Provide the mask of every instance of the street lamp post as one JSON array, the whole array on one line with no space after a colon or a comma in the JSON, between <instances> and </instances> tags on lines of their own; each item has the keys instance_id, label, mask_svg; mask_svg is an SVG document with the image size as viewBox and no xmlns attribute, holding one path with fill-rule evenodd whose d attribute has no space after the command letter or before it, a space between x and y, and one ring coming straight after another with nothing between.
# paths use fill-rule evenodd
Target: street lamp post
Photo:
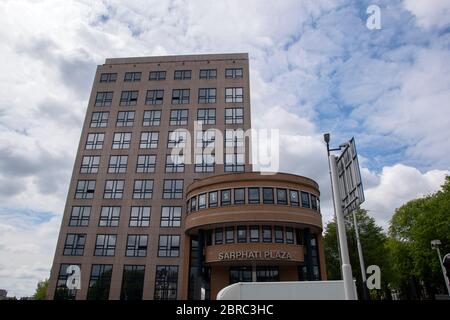
<instances>
[{"instance_id":1,"label":"street lamp post","mask_svg":"<svg viewBox=\"0 0 450 320\"><path fill-rule=\"evenodd\" d=\"M346 300L356 300L356 295L353 280L352 271L350 263L344 217L342 205L340 199L338 180L337 166L336 164L337 158L329 152L337 149L329 149L330 134L325 134L324 139L327 145L328 159L330 168L332 187L333 200L336 219L336 224L339 237L339 246L341 255L342 269L342 275L344 283L345 296Z\"/></svg>"},{"instance_id":2,"label":"street lamp post","mask_svg":"<svg viewBox=\"0 0 450 320\"><path fill-rule=\"evenodd\" d=\"M439 261L443 275L447 290L448 295L450 295L450 288L449 279L448 279L446 274L446 270L443 264L443 262L439 248L440 244L441 246L441 241L437 239L436 240L432 240L431 243L432 249L436 249L436 250L438 254Z\"/></svg>"}]
</instances>

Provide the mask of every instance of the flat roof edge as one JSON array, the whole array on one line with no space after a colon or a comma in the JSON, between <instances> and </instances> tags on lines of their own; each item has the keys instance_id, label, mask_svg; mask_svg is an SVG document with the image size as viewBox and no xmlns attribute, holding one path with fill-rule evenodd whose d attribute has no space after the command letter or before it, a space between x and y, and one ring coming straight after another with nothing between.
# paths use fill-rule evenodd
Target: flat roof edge
<instances>
[{"instance_id":1,"label":"flat roof edge","mask_svg":"<svg viewBox=\"0 0 450 320\"><path fill-rule=\"evenodd\" d=\"M147 63L170 62L197 61L206 60L228 60L232 59L241 60L248 60L248 53L220 53L218 54L203 54L181 55L154 56L135 57L113 58L106 58L104 64L118 64L141 63Z\"/></svg>"}]
</instances>

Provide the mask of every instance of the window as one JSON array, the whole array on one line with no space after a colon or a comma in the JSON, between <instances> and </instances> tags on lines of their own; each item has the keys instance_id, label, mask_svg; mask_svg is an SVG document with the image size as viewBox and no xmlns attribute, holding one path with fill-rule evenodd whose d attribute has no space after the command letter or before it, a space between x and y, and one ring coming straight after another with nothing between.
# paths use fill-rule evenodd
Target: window
<instances>
[{"instance_id":1,"label":"window","mask_svg":"<svg viewBox=\"0 0 450 320\"><path fill-rule=\"evenodd\" d=\"M155 172L156 160L156 155L138 155L137 162L136 172L139 173L151 173Z\"/></svg>"},{"instance_id":2,"label":"window","mask_svg":"<svg viewBox=\"0 0 450 320\"><path fill-rule=\"evenodd\" d=\"M206 207L206 193L205 193L198 195L198 209L205 209Z\"/></svg>"},{"instance_id":3,"label":"window","mask_svg":"<svg viewBox=\"0 0 450 320\"><path fill-rule=\"evenodd\" d=\"M127 149L130 147L132 134L130 133L132 132L120 132L118 133L114 133L112 148L113 149Z\"/></svg>"},{"instance_id":4,"label":"window","mask_svg":"<svg viewBox=\"0 0 450 320\"><path fill-rule=\"evenodd\" d=\"M166 157L165 172L170 173L179 173L184 172L185 167L184 160L184 156L176 155L166 155Z\"/></svg>"},{"instance_id":5,"label":"window","mask_svg":"<svg viewBox=\"0 0 450 320\"><path fill-rule=\"evenodd\" d=\"M94 180L78 180L76 189L75 194L75 198L78 199L92 199L94 195L96 181Z\"/></svg>"},{"instance_id":6,"label":"window","mask_svg":"<svg viewBox=\"0 0 450 320\"><path fill-rule=\"evenodd\" d=\"M117 78L117 73L102 73L100 77L100 83L105 83L116 82Z\"/></svg>"},{"instance_id":7,"label":"window","mask_svg":"<svg viewBox=\"0 0 450 320\"><path fill-rule=\"evenodd\" d=\"M225 77L228 78L242 78L243 76L243 69L241 68L229 68L225 69Z\"/></svg>"},{"instance_id":8,"label":"window","mask_svg":"<svg viewBox=\"0 0 450 320\"><path fill-rule=\"evenodd\" d=\"M243 108L226 108L225 111L225 124L243 124L244 117L243 114Z\"/></svg>"},{"instance_id":9,"label":"window","mask_svg":"<svg viewBox=\"0 0 450 320\"><path fill-rule=\"evenodd\" d=\"M122 283L120 298L122 300L142 300L144 284L145 266L143 265L125 265L123 270Z\"/></svg>"},{"instance_id":10,"label":"window","mask_svg":"<svg viewBox=\"0 0 450 320\"><path fill-rule=\"evenodd\" d=\"M295 229L296 243L299 245L304 245L304 234L303 230L299 229Z\"/></svg>"},{"instance_id":11,"label":"window","mask_svg":"<svg viewBox=\"0 0 450 320\"><path fill-rule=\"evenodd\" d=\"M216 191L212 191L214 192L209 192L209 200L208 205L209 203L209 208L213 208L217 207L218 203L218 192Z\"/></svg>"},{"instance_id":12,"label":"window","mask_svg":"<svg viewBox=\"0 0 450 320\"><path fill-rule=\"evenodd\" d=\"M104 199L122 199L123 195L124 187L124 180L106 180L105 185L104 195Z\"/></svg>"},{"instance_id":13,"label":"window","mask_svg":"<svg viewBox=\"0 0 450 320\"><path fill-rule=\"evenodd\" d=\"M201 69L199 73L199 79L216 79L217 77L217 70L215 69Z\"/></svg>"},{"instance_id":14,"label":"window","mask_svg":"<svg viewBox=\"0 0 450 320\"><path fill-rule=\"evenodd\" d=\"M198 102L199 104L214 103L216 102L216 88L201 88L199 89Z\"/></svg>"},{"instance_id":15,"label":"window","mask_svg":"<svg viewBox=\"0 0 450 320\"><path fill-rule=\"evenodd\" d=\"M215 144L215 138L216 130L212 129L208 129L210 130L198 131L196 133L196 147L199 148L214 148Z\"/></svg>"},{"instance_id":16,"label":"window","mask_svg":"<svg viewBox=\"0 0 450 320\"><path fill-rule=\"evenodd\" d=\"M122 156L116 155L111 155L110 158L108 169L108 173L126 173L127 167L128 156L120 155Z\"/></svg>"},{"instance_id":17,"label":"window","mask_svg":"<svg viewBox=\"0 0 450 320\"><path fill-rule=\"evenodd\" d=\"M132 206L131 209L129 224L130 227L148 227L150 224L151 207L139 206Z\"/></svg>"},{"instance_id":18,"label":"window","mask_svg":"<svg viewBox=\"0 0 450 320\"><path fill-rule=\"evenodd\" d=\"M74 264L61 264L60 267L57 282L54 296L54 300L71 300L75 299L76 293L76 289L68 289L67 287L67 283L68 277L72 275L75 271L68 272L68 267ZM79 264L75 264L76 266L81 267Z\"/></svg>"},{"instance_id":19,"label":"window","mask_svg":"<svg viewBox=\"0 0 450 320\"><path fill-rule=\"evenodd\" d=\"M294 190L289 190L289 192L290 202L292 206L299 206L299 195L298 191Z\"/></svg>"},{"instance_id":20,"label":"window","mask_svg":"<svg viewBox=\"0 0 450 320\"><path fill-rule=\"evenodd\" d=\"M87 300L109 300L109 294L112 275L112 270L113 266L109 264L108 265L104 264L93 264L91 270L89 285L87 296Z\"/></svg>"},{"instance_id":21,"label":"window","mask_svg":"<svg viewBox=\"0 0 450 320\"><path fill-rule=\"evenodd\" d=\"M100 156L83 156L82 161L81 167L80 169L80 173L84 173L86 174L93 173L97 173L99 168L100 160Z\"/></svg>"},{"instance_id":22,"label":"window","mask_svg":"<svg viewBox=\"0 0 450 320\"><path fill-rule=\"evenodd\" d=\"M141 72L126 72L124 76L124 82L133 82L140 81L141 79Z\"/></svg>"},{"instance_id":23,"label":"window","mask_svg":"<svg viewBox=\"0 0 450 320\"><path fill-rule=\"evenodd\" d=\"M207 154L208 152L205 151L205 154L196 154L195 157L195 172L214 172L215 159L214 156L215 155Z\"/></svg>"},{"instance_id":24,"label":"window","mask_svg":"<svg viewBox=\"0 0 450 320\"><path fill-rule=\"evenodd\" d=\"M225 243L234 243L234 227L228 227L226 228L225 229Z\"/></svg>"},{"instance_id":25,"label":"window","mask_svg":"<svg viewBox=\"0 0 450 320\"><path fill-rule=\"evenodd\" d=\"M64 246L63 255L68 256L82 256L84 252L84 250L86 239L86 234L67 234Z\"/></svg>"},{"instance_id":26,"label":"window","mask_svg":"<svg viewBox=\"0 0 450 320\"><path fill-rule=\"evenodd\" d=\"M230 267L229 272L230 280L230 284L233 284L239 282L251 282L252 280L252 267L250 266L246 266L244 267Z\"/></svg>"},{"instance_id":27,"label":"window","mask_svg":"<svg viewBox=\"0 0 450 320\"><path fill-rule=\"evenodd\" d=\"M122 111L118 113L116 125L118 127L129 127L133 126L135 116L135 112L133 111Z\"/></svg>"},{"instance_id":28,"label":"window","mask_svg":"<svg viewBox=\"0 0 450 320\"><path fill-rule=\"evenodd\" d=\"M243 153L226 153L225 156L225 167L224 165L225 172L244 172L245 170L244 158L245 158Z\"/></svg>"},{"instance_id":29,"label":"window","mask_svg":"<svg viewBox=\"0 0 450 320\"><path fill-rule=\"evenodd\" d=\"M279 281L279 272L278 267L274 266L275 267L263 267L257 266L256 269L256 274L257 282L275 282Z\"/></svg>"},{"instance_id":30,"label":"window","mask_svg":"<svg viewBox=\"0 0 450 320\"><path fill-rule=\"evenodd\" d=\"M188 89L174 89L172 93L172 104L187 104L189 103L190 95L190 90Z\"/></svg>"},{"instance_id":31,"label":"window","mask_svg":"<svg viewBox=\"0 0 450 320\"><path fill-rule=\"evenodd\" d=\"M259 242L259 227L257 226L252 226L249 228L250 236L250 242Z\"/></svg>"},{"instance_id":32,"label":"window","mask_svg":"<svg viewBox=\"0 0 450 320\"><path fill-rule=\"evenodd\" d=\"M283 228L281 227L276 226L275 228L274 226L274 234L275 242L278 243L284 243L284 235Z\"/></svg>"},{"instance_id":33,"label":"window","mask_svg":"<svg viewBox=\"0 0 450 320\"><path fill-rule=\"evenodd\" d=\"M244 147L244 130L242 129L226 129L225 132L225 147L230 148Z\"/></svg>"},{"instance_id":34,"label":"window","mask_svg":"<svg viewBox=\"0 0 450 320\"><path fill-rule=\"evenodd\" d=\"M121 96L120 102L120 106L134 106L137 104L138 96L138 91L122 91Z\"/></svg>"},{"instance_id":35,"label":"window","mask_svg":"<svg viewBox=\"0 0 450 320\"><path fill-rule=\"evenodd\" d=\"M312 209L317 211L318 209L317 202L317 198L316 196L311 194L311 207Z\"/></svg>"},{"instance_id":36,"label":"window","mask_svg":"<svg viewBox=\"0 0 450 320\"><path fill-rule=\"evenodd\" d=\"M231 190L229 189L225 189L227 190L221 190L221 206L230 205L231 203Z\"/></svg>"},{"instance_id":37,"label":"window","mask_svg":"<svg viewBox=\"0 0 450 320\"><path fill-rule=\"evenodd\" d=\"M177 296L178 269L178 266L166 265L156 265L155 285L154 300L176 300Z\"/></svg>"},{"instance_id":38,"label":"window","mask_svg":"<svg viewBox=\"0 0 450 320\"><path fill-rule=\"evenodd\" d=\"M102 149L104 141L104 133L89 133L87 137L87 139L85 147L86 150L97 150Z\"/></svg>"},{"instance_id":39,"label":"window","mask_svg":"<svg viewBox=\"0 0 450 320\"><path fill-rule=\"evenodd\" d=\"M287 190L285 189L278 189L278 188L276 189L277 195L277 204L287 205Z\"/></svg>"},{"instance_id":40,"label":"window","mask_svg":"<svg viewBox=\"0 0 450 320\"><path fill-rule=\"evenodd\" d=\"M164 90L148 90L146 96L145 104L148 105L159 105L163 104L163 102Z\"/></svg>"},{"instance_id":41,"label":"window","mask_svg":"<svg viewBox=\"0 0 450 320\"><path fill-rule=\"evenodd\" d=\"M145 257L147 254L147 250L148 236L146 235L128 235L125 256L138 257Z\"/></svg>"},{"instance_id":42,"label":"window","mask_svg":"<svg viewBox=\"0 0 450 320\"><path fill-rule=\"evenodd\" d=\"M197 210L197 197L195 196L191 198L190 201L190 211L192 212Z\"/></svg>"},{"instance_id":43,"label":"window","mask_svg":"<svg viewBox=\"0 0 450 320\"><path fill-rule=\"evenodd\" d=\"M176 70L174 73L174 80L190 80L191 78L191 70Z\"/></svg>"},{"instance_id":44,"label":"window","mask_svg":"<svg viewBox=\"0 0 450 320\"><path fill-rule=\"evenodd\" d=\"M294 244L294 233L293 228L288 227L287 226L285 230L286 238L286 243L289 244Z\"/></svg>"},{"instance_id":45,"label":"window","mask_svg":"<svg viewBox=\"0 0 450 320\"><path fill-rule=\"evenodd\" d=\"M245 202L245 188L238 188L234 189L234 204L244 204Z\"/></svg>"},{"instance_id":46,"label":"window","mask_svg":"<svg viewBox=\"0 0 450 320\"><path fill-rule=\"evenodd\" d=\"M253 188L248 188L248 198L249 204L259 204L260 202L260 195L259 188L251 187Z\"/></svg>"},{"instance_id":47,"label":"window","mask_svg":"<svg viewBox=\"0 0 450 320\"><path fill-rule=\"evenodd\" d=\"M95 102L95 106L98 107L108 107L112 105L113 92L98 92L96 96Z\"/></svg>"},{"instance_id":48,"label":"window","mask_svg":"<svg viewBox=\"0 0 450 320\"><path fill-rule=\"evenodd\" d=\"M113 206L109 206L107 207L102 207L99 222L99 226L102 227L117 227L119 224L120 216L120 212L121 208L119 206L111 207Z\"/></svg>"},{"instance_id":49,"label":"window","mask_svg":"<svg viewBox=\"0 0 450 320\"><path fill-rule=\"evenodd\" d=\"M179 109L175 110L171 110L170 119L170 125L187 125L188 121L188 110L186 109Z\"/></svg>"},{"instance_id":50,"label":"window","mask_svg":"<svg viewBox=\"0 0 450 320\"><path fill-rule=\"evenodd\" d=\"M180 244L180 236L178 235L160 235L159 237L158 252L158 256L161 257L177 257L179 256Z\"/></svg>"},{"instance_id":51,"label":"window","mask_svg":"<svg viewBox=\"0 0 450 320\"><path fill-rule=\"evenodd\" d=\"M216 109L212 108L208 108L210 109L198 109L197 112L197 121L201 123L202 124L210 125L212 124L216 124Z\"/></svg>"},{"instance_id":52,"label":"window","mask_svg":"<svg viewBox=\"0 0 450 320\"><path fill-rule=\"evenodd\" d=\"M168 142L167 148L183 148L187 145L186 144L188 133L186 130L182 129L178 129L174 131L169 131Z\"/></svg>"},{"instance_id":53,"label":"window","mask_svg":"<svg viewBox=\"0 0 450 320\"><path fill-rule=\"evenodd\" d=\"M73 206L72 209L69 222L69 226L76 227L84 227L88 226L90 217L91 207L89 206Z\"/></svg>"},{"instance_id":54,"label":"window","mask_svg":"<svg viewBox=\"0 0 450 320\"><path fill-rule=\"evenodd\" d=\"M91 128L102 128L107 127L109 115L109 112L93 112L92 115L90 125Z\"/></svg>"},{"instance_id":55,"label":"window","mask_svg":"<svg viewBox=\"0 0 450 320\"><path fill-rule=\"evenodd\" d=\"M139 148L144 149L153 149L158 147L159 132L141 132L140 143Z\"/></svg>"},{"instance_id":56,"label":"window","mask_svg":"<svg viewBox=\"0 0 450 320\"><path fill-rule=\"evenodd\" d=\"M161 215L160 226L163 227L180 227L181 225L181 217L182 207L180 206L165 206L161 207Z\"/></svg>"},{"instance_id":57,"label":"window","mask_svg":"<svg viewBox=\"0 0 450 320\"><path fill-rule=\"evenodd\" d=\"M135 180L134 183L133 195L133 199L151 199L152 197L154 180Z\"/></svg>"},{"instance_id":58,"label":"window","mask_svg":"<svg viewBox=\"0 0 450 320\"><path fill-rule=\"evenodd\" d=\"M164 71L151 71L149 74L149 79L150 81L154 81L165 80L166 78L166 72Z\"/></svg>"},{"instance_id":59,"label":"window","mask_svg":"<svg viewBox=\"0 0 450 320\"><path fill-rule=\"evenodd\" d=\"M309 193L305 192L302 191L301 194L301 199L302 207L307 208L311 208L310 201Z\"/></svg>"},{"instance_id":60,"label":"window","mask_svg":"<svg viewBox=\"0 0 450 320\"><path fill-rule=\"evenodd\" d=\"M94 256L114 256L115 254L116 240L116 235L106 234L100 234L98 235L97 235L94 253Z\"/></svg>"},{"instance_id":61,"label":"window","mask_svg":"<svg viewBox=\"0 0 450 320\"><path fill-rule=\"evenodd\" d=\"M241 87L237 87L239 88L226 88L225 91L225 102L228 103L242 103L243 101L243 88Z\"/></svg>"},{"instance_id":62,"label":"window","mask_svg":"<svg viewBox=\"0 0 450 320\"><path fill-rule=\"evenodd\" d=\"M158 126L160 125L161 117L161 110L146 110L148 111L144 111L143 124L143 126Z\"/></svg>"},{"instance_id":63,"label":"window","mask_svg":"<svg viewBox=\"0 0 450 320\"><path fill-rule=\"evenodd\" d=\"M183 195L183 180L179 180L172 179L168 180L164 180L163 197L163 199L181 199Z\"/></svg>"},{"instance_id":64,"label":"window","mask_svg":"<svg viewBox=\"0 0 450 320\"><path fill-rule=\"evenodd\" d=\"M237 242L240 243L246 243L247 241L247 227L243 226L238 226L237 229Z\"/></svg>"},{"instance_id":65,"label":"window","mask_svg":"<svg viewBox=\"0 0 450 320\"><path fill-rule=\"evenodd\" d=\"M223 230L222 228L219 228L215 229L215 234L214 236L215 240L215 244L218 245L223 244Z\"/></svg>"},{"instance_id":66,"label":"window","mask_svg":"<svg viewBox=\"0 0 450 320\"><path fill-rule=\"evenodd\" d=\"M263 226L262 233L263 242L267 242L266 243L272 242L272 230L271 226Z\"/></svg>"},{"instance_id":67,"label":"window","mask_svg":"<svg viewBox=\"0 0 450 320\"><path fill-rule=\"evenodd\" d=\"M266 204L273 204L274 202L274 193L273 188L263 188L263 203Z\"/></svg>"}]
</instances>

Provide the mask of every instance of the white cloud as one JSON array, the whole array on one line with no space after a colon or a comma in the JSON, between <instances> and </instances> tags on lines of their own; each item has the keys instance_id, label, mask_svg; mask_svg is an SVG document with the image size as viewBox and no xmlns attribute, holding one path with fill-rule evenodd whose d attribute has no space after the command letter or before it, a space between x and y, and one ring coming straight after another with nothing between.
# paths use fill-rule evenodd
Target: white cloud
<instances>
[{"instance_id":1,"label":"white cloud","mask_svg":"<svg viewBox=\"0 0 450 320\"><path fill-rule=\"evenodd\" d=\"M363 208L368 209L377 222L386 228L388 222L394 210L410 200L430 194L440 189L444 182L446 175L450 175L450 170L432 170L422 173L415 168L399 164L392 166L384 167L380 174L375 174L367 170L362 171L363 184L367 181L372 181L369 187L365 189L366 202L363 204ZM372 183L376 179L379 183Z\"/></svg>"},{"instance_id":2,"label":"white cloud","mask_svg":"<svg viewBox=\"0 0 450 320\"><path fill-rule=\"evenodd\" d=\"M444 27L450 25L450 2L446 0L430 0L426 1L414 0L404 0L403 4L405 8L409 11L416 17L418 25L425 28L438 27Z\"/></svg>"}]
</instances>

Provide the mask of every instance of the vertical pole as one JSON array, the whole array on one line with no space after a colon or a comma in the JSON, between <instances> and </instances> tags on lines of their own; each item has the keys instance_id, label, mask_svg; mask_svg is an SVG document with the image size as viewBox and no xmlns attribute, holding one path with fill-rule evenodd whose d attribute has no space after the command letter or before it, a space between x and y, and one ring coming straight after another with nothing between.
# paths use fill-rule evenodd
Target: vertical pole
<instances>
[{"instance_id":1,"label":"vertical pole","mask_svg":"<svg viewBox=\"0 0 450 320\"><path fill-rule=\"evenodd\" d=\"M443 264L443 261L440 253L439 246L436 246L437 251L441 268L446 286L448 295L450 296L450 285L449 280L446 275L446 270Z\"/></svg>"},{"instance_id":2,"label":"vertical pole","mask_svg":"<svg viewBox=\"0 0 450 320\"><path fill-rule=\"evenodd\" d=\"M355 288L354 286L351 266L348 251L347 239L344 218L341 202L339 188L337 171L336 158L334 155L329 155L329 163L331 171L332 184L333 188L333 199L336 218L337 227L339 236L339 242L341 254L342 264L342 273L344 284L345 296L346 300L356 300Z\"/></svg>"},{"instance_id":3,"label":"vertical pole","mask_svg":"<svg viewBox=\"0 0 450 320\"><path fill-rule=\"evenodd\" d=\"M369 300L369 296L368 292L367 283L366 271L364 259L363 255L361 242L360 240L358 224L356 214L356 210L352 211L353 216L355 232L358 253L361 271L362 281L362 286L364 298L365 300Z\"/></svg>"}]
</instances>

